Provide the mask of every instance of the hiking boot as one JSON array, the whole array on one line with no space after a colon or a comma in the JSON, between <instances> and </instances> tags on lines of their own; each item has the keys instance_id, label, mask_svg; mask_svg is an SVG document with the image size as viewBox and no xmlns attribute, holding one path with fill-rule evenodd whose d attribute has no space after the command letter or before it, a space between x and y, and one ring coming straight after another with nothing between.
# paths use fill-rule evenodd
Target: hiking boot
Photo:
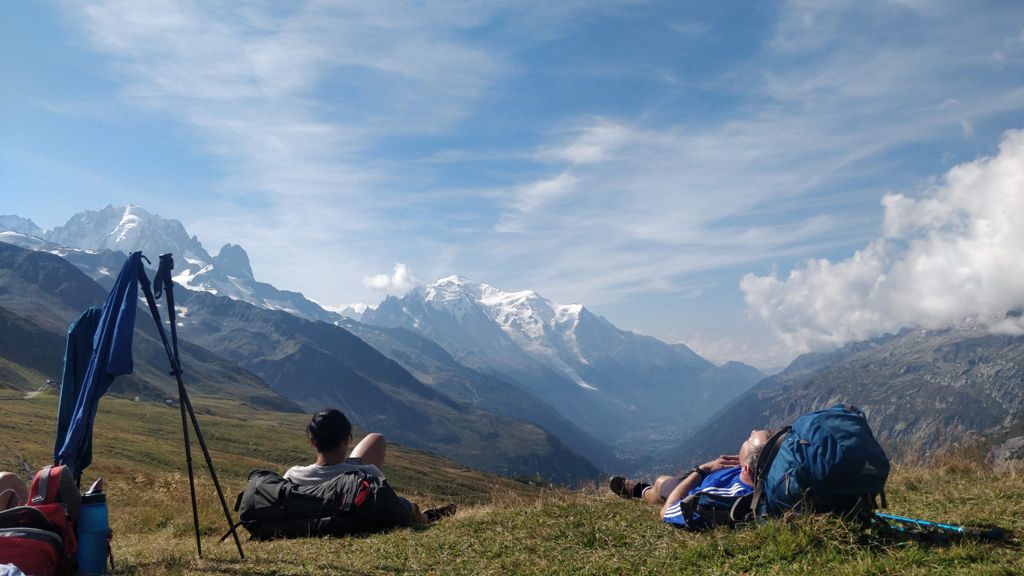
<instances>
[{"instance_id":1,"label":"hiking boot","mask_svg":"<svg viewBox=\"0 0 1024 576\"><path fill-rule=\"evenodd\" d=\"M629 479L623 476L612 476L609 480L609 487L612 492L624 498L641 498L644 489L651 485L641 481Z\"/></svg>"},{"instance_id":2,"label":"hiking boot","mask_svg":"<svg viewBox=\"0 0 1024 576\"><path fill-rule=\"evenodd\" d=\"M432 523L437 521L444 517L453 516L457 510L456 504L452 503L447 503L449 504L425 510L423 513L426 517L428 522Z\"/></svg>"}]
</instances>

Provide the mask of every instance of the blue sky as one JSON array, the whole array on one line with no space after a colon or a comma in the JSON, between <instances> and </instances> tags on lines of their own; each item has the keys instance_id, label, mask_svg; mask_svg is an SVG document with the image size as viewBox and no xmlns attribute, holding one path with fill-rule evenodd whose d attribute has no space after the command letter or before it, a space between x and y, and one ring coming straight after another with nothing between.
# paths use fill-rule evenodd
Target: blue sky
<instances>
[{"instance_id":1,"label":"blue sky","mask_svg":"<svg viewBox=\"0 0 1024 576\"><path fill-rule=\"evenodd\" d=\"M213 253L226 241L246 247L258 278L333 306L376 301L409 285L456 273L508 290L531 288L560 303L581 302L619 326L690 345L716 361L741 359L762 367L783 364L800 351L824 348L891 329L893 323L935 325L978 310L903 310L895 299L856 292L907 267L916 240L950 228L950 221L892 224L903 202L933 199L982 219L956 202L988 193L994 206L1019 195L1020 188L987 177L984 190L961 190L949 176L968 164L1012 180L1016 147L1010 131L1024 127L1024 3L900 2L623 2L351 3L329 2L5 2L0 11L0 212L29 217L45 229L62 224L76 211L132 203L181 222ZM830 276L869 252L879 257L872 281ZM1008 303L994 294L986 312ZM996 263L979 263L979 278ZM890 248L872 251L885 238Z\"/></svg>"}]
</instances>

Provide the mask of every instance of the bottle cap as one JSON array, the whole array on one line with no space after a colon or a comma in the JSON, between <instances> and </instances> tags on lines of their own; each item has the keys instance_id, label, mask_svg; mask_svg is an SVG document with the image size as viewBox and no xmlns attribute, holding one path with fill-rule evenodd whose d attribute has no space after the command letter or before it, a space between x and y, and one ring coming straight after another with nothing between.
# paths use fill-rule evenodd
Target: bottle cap
<instances>
[{"instance_id":1,"label":"bottle cap","mask_svg":"<svg viewBox=\"0 0 1024 576\"><path fill-rule=\"evenodd\" d=\"M94 493L87 493L82 496L82 504L85 505L106 503L106 498L105 493L101 492L96 492Z\"/></svg>"}]
</instances>

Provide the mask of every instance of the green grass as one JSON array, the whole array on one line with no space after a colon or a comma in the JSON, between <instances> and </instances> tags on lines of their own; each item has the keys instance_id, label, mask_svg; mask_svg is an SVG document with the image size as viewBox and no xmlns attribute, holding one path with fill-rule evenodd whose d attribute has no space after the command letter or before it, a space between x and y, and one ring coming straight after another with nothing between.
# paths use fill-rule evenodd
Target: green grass
<instances>
[{"instance_id":1,"label":"green grass","mask_svg":"<svg viewBox=\"0 0 1024 576\"><path fill-rule=\"evenodd\" d=\"M119 574L273 574L277 575L396 574L827 574L837 576L883 574L1024 574L1024 554L1017 538L1001 545L967 542L942 545L887 539L860 531L828 516L795 518L741 530L691 534L657 522L656 511L638 502L620 500L601 488L575 491L543 489L465 469L452 461L393 446L385 470L396 490L428 506L450 500L460 504L460 513L433 526L362 537L243 543L247 558L240 562L231 543L216 543L226 524L206 472L198 474L204 560L196 557L177 409L105 398L97 421L95 463L86 473L107 478ZM992 471L975 457L958 456L941 459L928 466L896 466L889 482L889 512L964 524L994 523L1018 532L1024 531L1024 474L1018 467ZM232 501L251 468L281 469L310 457L302 432L307 417L241 409L226 402L195 399L196 408L227 496ZM0 467L24 474L47 461L51 448L55 397L45 395L27 400L17 393L0 391ZM206 467L197 449L194 455L198 469Z\"/></svg>"}]
</instances>

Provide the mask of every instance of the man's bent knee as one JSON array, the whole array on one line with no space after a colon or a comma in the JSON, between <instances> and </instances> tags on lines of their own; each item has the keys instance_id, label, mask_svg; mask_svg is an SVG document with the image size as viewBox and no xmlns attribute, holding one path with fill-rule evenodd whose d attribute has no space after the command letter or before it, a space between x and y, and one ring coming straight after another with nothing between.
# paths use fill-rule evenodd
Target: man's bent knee
<instances>
[{"instance_id":1,"label":"man's bent knee","mask_svg":"<svg viewBox=\"0 0 1024 576\"><path fill-rule=\"evenodd\" d=\"M379 467L382 466L385 458L387 443L386 439L382 434L376 433L370 433L360 441L358 445L352 450L351 457L360 459L361 463L366 464L372 464Z\"/></svg>"},{"instance_id":2,"label":"man's bent knee","mask_svg":"<svg viewBox=\"0 0 1024 576\"><path fill-rule=\"evenodd\" d=\"M386 437L382 434L374 432L366 435L366 437L360 442L384 443L386 446Z\"/></svg>"},{"instance_id":3,"label":"man's bent knee","mask_svg":"<svg viewBox=\"0 0 1024 576\"><path fill-rule=\"evenodd\" d=\"M642 496L644 501L650 504L660 504L663 500L661 496L663 483L672 479L668 476L659 476L655 481L653 485L645 490Z\"/></svg>"},{"instance_id":4,"label":"man's bent knee","mask_svg":"<svg viewBox=\"0 0 1024 576\"><path fill-rule=\"evenodd\" d=\"M0 472L0 510L24 504L28 501L28 490L24 481L16 475L8 472Z\"/></svg>"}]
</instances>

